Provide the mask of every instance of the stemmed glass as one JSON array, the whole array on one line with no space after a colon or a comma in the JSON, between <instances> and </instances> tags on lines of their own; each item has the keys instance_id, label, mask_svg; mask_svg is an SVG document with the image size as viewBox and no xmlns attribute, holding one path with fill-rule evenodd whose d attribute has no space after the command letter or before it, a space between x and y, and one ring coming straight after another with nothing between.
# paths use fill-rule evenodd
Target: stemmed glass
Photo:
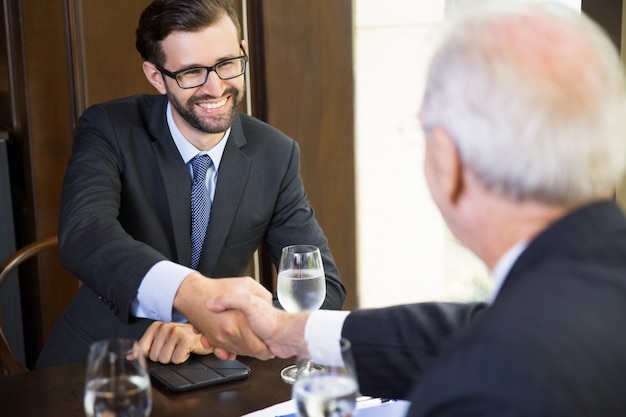
<instances>
[{"instance_id":1,"label":"stemmed glass","mask_svg":"<svg viewBox=\"0 0 626 417\"><path fill-rule=\"evenodd\" d=\"M136 341L132 339L109 339L98 341L91 345L87 360L84 397L84 407L87 417L149 417L152 405L150 378L147 369L145 359Z\"/></svg>"},{"instance_id":2,"label":"stemmed glass","mask_svg":"<svg viewBox=\"0 0 626 417\"><path fill-rule=\"evenodd\" d=\"M321 254L317 247L310 245L293 245L283 248L278 270L277 285L278 300L283 308L288 312L314 311L320 308L326 296L326 284ZM280 377L287 383L294 383L297 371L296 365L292 365L283 369Z\"/></svg>"},{"instance_id":3,"label":"stemmed glass","mask_svg":"<svg viewBox=\"0 0 626 417\"><path fill-rule=\"evenodd\" d=\"M297 417L351 417L355 409L358 390L358 384L349 340L342 338L339 342L339 347L343 361L338 363L326 364L319 370L313 373L307 371L309 358L299 358L297 379L294 384L292 395L296 405Z\"/></svg>"}]
</instances>

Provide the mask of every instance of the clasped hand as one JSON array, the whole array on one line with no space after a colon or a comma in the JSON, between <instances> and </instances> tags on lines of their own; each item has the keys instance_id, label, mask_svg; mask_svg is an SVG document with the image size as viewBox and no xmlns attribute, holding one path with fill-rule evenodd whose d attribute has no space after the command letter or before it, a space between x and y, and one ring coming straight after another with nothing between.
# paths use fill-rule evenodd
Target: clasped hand
<instances>
[{"instance_id":1,"label":"clasped hand","mask_svg":"<svg viewBox=\"0 0 626 417\"><path fill-rule=\"evenodd\" d=\"M308 355L304 334L305 326L310 313L306 312L298 313L289 313L273 306L270 298L260 296L254 293L243 293L225 293L221 296L210 298L206 303L206 308L214 314L237 314L239 318L246 321L246 328L250 329L254 334L246 333L246 337L258 338L265 343L273 355L283 358L294 356ZM264 357L249 352L248 355L263 359ZM223 345L212 343L216 349ZM203 342L208 346L208 341L203 338Z\"/></svg>"},{"instance_id":2,"label":"clasped hand","mask_svg":"<svg viewBox=\"0 0 626 417\"><path fill-rule=\"evenodd\" d=\"M205 352L214 352L216 356L222 359L234 359L236 355L253 356L265 360L275 356L266 343L252 328L249 318L244 312L234 308L227 308L211 310L207 307L207 299L210 303L225 296L244 297L253 296L260 303L272 308L272 294L252 278L248 277L213 279L208 278L198 273L192 273L185 278L179 288L174 300L174 308L183 314L202 336L202 344ZM201 350L193 341L193 349ZM182 356L186 348L181 348Z\"/></svg>"}]
</instances>

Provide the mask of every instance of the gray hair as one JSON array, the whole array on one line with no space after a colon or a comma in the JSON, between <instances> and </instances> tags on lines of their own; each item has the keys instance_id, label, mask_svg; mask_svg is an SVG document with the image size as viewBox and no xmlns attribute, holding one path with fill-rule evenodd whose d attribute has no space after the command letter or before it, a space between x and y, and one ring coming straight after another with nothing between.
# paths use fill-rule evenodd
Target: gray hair
<instances>
[{"instance_id":1,"label":"gray hair","mask_svg":"<svg viewBox=\"0 0 626 417\"><path fill-rule=\"evenodd\" d=\"M531 200L549 204L578 204L597 199L614 189L623 176L626 165L626 91L623 72L617 51L606 34L588 18L564 6L544 3L520 4L505 3L474 8L453 21L430 66L421 115L425 132L437 126L443 127L452 137L465 165L486 188L516 201Z\"/></svg>"}]
</instances>

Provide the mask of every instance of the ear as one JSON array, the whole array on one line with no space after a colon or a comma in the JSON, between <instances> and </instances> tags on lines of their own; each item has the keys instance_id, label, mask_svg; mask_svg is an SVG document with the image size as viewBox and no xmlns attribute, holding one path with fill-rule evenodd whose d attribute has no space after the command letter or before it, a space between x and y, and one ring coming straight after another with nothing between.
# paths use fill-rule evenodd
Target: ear
<instances>
[{"instance_id":1,"label":"ear","mask_svg":"<svg viewBox=\"0 0 626 417\"><path fill-rule=\"evenodd\" d=\"M165 81L163 76L153 63L144 60L142 67L145 75L147 79L159 92L161 94L165 95L167 92L165 85Z\"/></svg>"},{"instance_id":2,"label":"ear","mask_svg":"<svg viewBox=\"0 0 626 417\"><path fill-rule=\"evenodd\" d=\"M241 40L241 45L246 54L249 55L249 52L247 42L245 40Z\"/></svg>"},{"instance_id":3,"label":"ear","mask_svg":"<svg viewBox=\"0 0 626 417\"><path fill-rule=\"evenodd\" d=\"M455 205L458 201L464 191L463 170L463 166L461 158L455 143L453 139L445 129L437 127L432 130L432 136L430 139L432 148L431 153L432 162L439 188L441 192L441 196L447 200L448 204Z\"/></svg>"}]
</instances>

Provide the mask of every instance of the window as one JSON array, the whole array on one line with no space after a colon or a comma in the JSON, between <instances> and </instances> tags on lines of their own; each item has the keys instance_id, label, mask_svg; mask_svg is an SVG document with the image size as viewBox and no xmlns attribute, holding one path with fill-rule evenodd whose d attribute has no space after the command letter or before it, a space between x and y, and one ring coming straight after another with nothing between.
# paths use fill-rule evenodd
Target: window
<instances>
[{"instance_id":1,"label":"window","mask_svg":"<svg viewBox=\"0 0 626 417\"><path fill-rule=\"evenodd\" d=\"M489 272L479 259L457 242L447 229L430 197L423 175L423 136L417 120L427 63L432 50L432 33L446 16L461 7L466 7L486 0L355 0L355 73L357 213L358 287L360 308L430 300L445 300L466 301L486 298L491 290ZM580 10L580 0L569 0L564 2Z\"/></svg>"}]
</instances>

